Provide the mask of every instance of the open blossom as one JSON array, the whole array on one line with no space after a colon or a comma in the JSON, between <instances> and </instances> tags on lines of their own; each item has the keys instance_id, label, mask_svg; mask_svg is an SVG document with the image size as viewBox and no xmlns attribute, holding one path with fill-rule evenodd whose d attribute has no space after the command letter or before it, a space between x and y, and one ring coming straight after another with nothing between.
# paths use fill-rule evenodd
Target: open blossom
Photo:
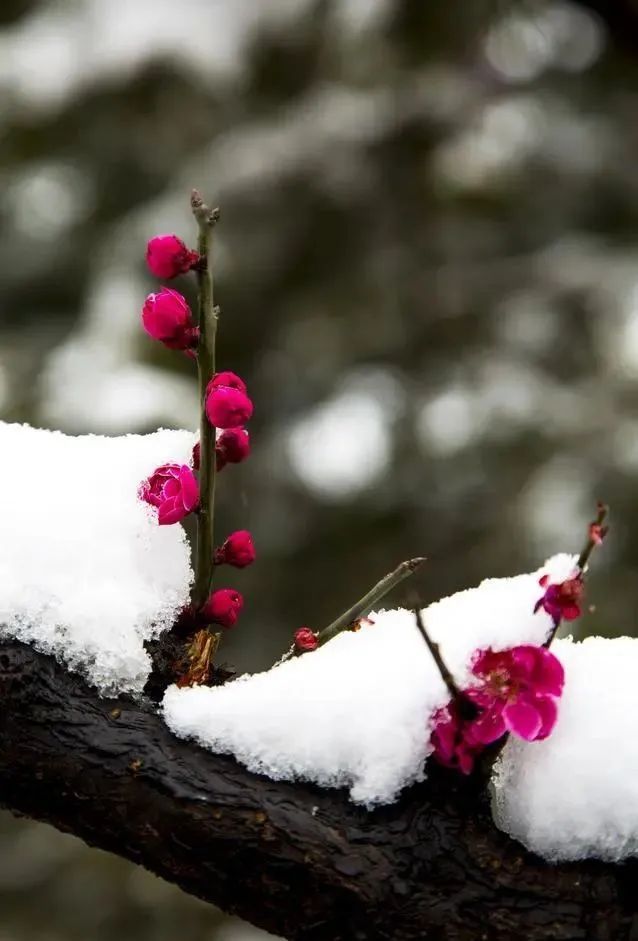
<instances>
[{"instance_id":1,"label":"open blossom","mask_svg":"<svg viewBox=\"0 0 638 941\"><path fill-rule=\"evenodd\" d=\"M301 627L294 633L294 645L297 650L301 652L307 652L315 650L319 645L318 636L308 627Z\"/></svg>"},{"instance_id":2,"label":"open blossom","mask_svg":"<svg viewBox=\"0 0 638 941\"><path fill-rule=\"evenodd\" d=\"M548 649L531 645L521 645L498 653L490 649L477 652L472 665L472 672L476 682L461 693L468 707L468 714L461 716L458 703L454 702L434 713L431 740L435 756L441 764L457 768L466 774L471 772L476 758L485 747L510 732L527 741L537 741L548 737L556 723L558 711L557 702L563 691L564 671L561 663Z\"/></svg>"},{"instance_id":3,"label":"open blossom","mask_svg":"<svg viewBox=\"0 0 638 941\"><path fill-rule=\"evenodd\" d=\"M158 509L158 521L160 525L172 524L180 521L197 507L199 500L198 483L189 466L176 464L167 464L158 467L148 479L143 482L139 490L140 498Z\"/></svg>"},{"instance_id":4,"label":"open blossom","mask_svg":"<svg viewBox=\"0 0 638 941\"><path fill-rule=\"evenodd\" d=\"M171 349L180 350L190 350L198 344L199 330L193 323L191 312L186 300L179 292L163 287L159 292L148 295L144 304L142 314L142 323L145 330L152 338L158 340Z\"/></svg>"},{"instance_id":5,"label":"open blossom","mask_svg":"<svg viewBox=\"0 0 638 941\"><path fill-rule=\"evenodd\" d=\"M557 700L562 694L564 682L564 671L561 663L548 649L531 645L521 645L514 648L498 652L487 649L476 654L471 670L480 683L466 690L466 696L482 711L469 725L468 740L477 744L490 744L508 731L527 741L543 740L550 734L557 720Z\"/></svg>"},{"instance_id":6,"label":"open blossom","mask_svg":"<svg viewBox=\"0 0 638 941\"><path fill-rule=\"evenodd\" d=\"M248 431L242 427L228 429L219 434L216 441L216 462L217 470L221 470L227 463L239 463L249 456L250 452L250 439Z\"/></svg>"},{"instance_id":7,"label":"open blossom","mask_svg":"<svg viewBox=\"0 0 638 941\"><path fill-rule=\"evenodd\" d=\"M225 430L244 425L251 418L253 411L253 403L246 393L246 387L242 380L233 373L219 373L214 376L209 383L206 391L205 408L207 416L212 425Z\"/></svg>"},{"instance_id":8,"label":"open blossom","mask_svg":"<svg viewBox=\"0 0 638 941\"><path fill-rule=\"evenodd\" d=\"M225 541L222 546L215 550L214 561L216 565L227 564L239 568L246 567L254 562L256 555L251 533L246 530L240 530L232 533Z\"/></svg>"},{"instance_id":9,"label":"open blossom","mask_svg":"<svg viewBox=\"0 0 638 941\"><path fill-rule=\"evenodd\" d=\"M159 279L171 279L192 269L200 259L198 253L190 250L180 238L173 234L156 236L148 241L146 255L147 266L152 274Z\"/></svg>"},{"instance_id":10,"label":"open blossom","mask_svg":"<svg viewBox=\"0 0 638 941\"><path fill-rule=\"evenodd\" d=\"M538 583L546 590L535 606L534 611L538 610L542 607L553 619L556 624L563 620L573 620L579 617L581 612L580 606L584 590L584 585L582 574L578 572L571 577L560 583L550 583L549 575L542 576Z\"/></svg>"},{"instance_id":11,"label":"open blossom","mask_svg":"<svg viewBox=\"0 0 638 941\"><path fill-rule=\"evenodd\" d=\"M243 597L240 592L233 589L219 589L211 593L200 612L200 616L208 622L218 624L225 628L230 628L235 624L243 607Z\"/></svg>"}]
</instances>

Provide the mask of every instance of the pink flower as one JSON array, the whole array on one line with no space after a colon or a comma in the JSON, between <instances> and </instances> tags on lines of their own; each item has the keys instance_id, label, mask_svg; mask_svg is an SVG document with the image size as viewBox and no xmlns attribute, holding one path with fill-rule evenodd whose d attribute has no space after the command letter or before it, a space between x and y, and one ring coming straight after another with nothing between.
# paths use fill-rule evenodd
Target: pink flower
<instances>
[{"instance_id":1,"label":"pink flower","mask_svg":"<svg viewBox=\"0 0 638 941\"><path fill-rule=\"evenodd\" d=\"M462 704L452 701L434 714L431 741L434 757L442 764L469 774L473 769L475 760L485 747L510 732L527 741L541 740L549 736L555 725L558 711L557 702L563 691L564 671L561 662L547 649L530 645L521 645L498 653L490 649L477 652L472 665L472 672L477 682L472 686L462 691Z\"/></svg>"},{"instance_id":2,"label":"pink flower","mask_svg":"<svg viewBox=\"0 0 638 941\"><path fill-rule=\"evenodd\" d=\"M199 500L199 494L197 481L189 467L185 465L173 464L159 466L148 479L141 484L139 491L139 497L146 502L158 508L158 521L160 525L165 525L175 523L181 520L197 507Z\"/></svg>"},{"instance_id":3,"label":"pink flower","mask_svg":"<svg viewBox=\"0 0 638 941\"><path fill-rule=\"evenodd\" d=\"M442 765L459 770L466 775L473 771L475 759L482 750L484 746L473 743L468 739L467 732L469 722L461 718L458 705L451 701L448 705L436 711L433 716L433 730L431 734L431 743L434 749L433 756Z\"/></svg>"},{"instance_id":4,"label":"pink flower","mask_svg":"<svg viewBox=\"0 0 638 941\"><path fill-rule=\"evenodd\" d=\"M142 314L142 323L145 330L151 337L164 343L167 347L177 350L189 350L197 346L199 331L197 327L193 325L191 311L185 299L179 292L163 287L159 292L148 295L144 304Z\"/></svg>"},{"instance_id":5,"label":"pink flower","mask_svg":"<svg viewBox=\"0 0 638 941\"><path fill-rule=\"evenodd\" d=\"M465 695L480 709L479 715L468 724L465 735L467 742L473 745L486 745L497 740L508 731L527 741L543 740L550 734L557 720L557 700L562 694L564 682L564 670L559 660L548 649L531 645L522 645L496 653L490 649L479 652L475 657L472 667L473 674L481 682L465 691Z\"/></svg>"},{"instance_id":6,"label":"pink flower","mask_svg":"<svg viewBox=\"0 0 638 941\"><path fill-rule=\"evenodd\" d=\"M214 378L209 385L206 397L205 408L208 419L213 426L224 430L244 425L251 418L253 411L253 406L252 402L245 392L233 386L221 385L213 385Z\"/></svg>"},{"instance_id":7,"label":"pink flower","mask_svg":"<svg viewBox=\"0 0 638 941\"><path fill-rule=\"evenodd\" d=\"M568 621L578 618L581 612L580 604L584 591L584 585L581 573L577 573L570 578L560 583L553 584L549 582L549 575L542 576L538 583L546 590L543 595L537 602L534 608L535 612L542 607L553 619L556 624L563 619Z\"/></svg>"},{"instance_id":8,"label":"pink flower","mask_svg":"<svg viewBox=\"0 0 638 941\"><path fill-rule=\"evenodd\" d=\"M227 629L235 625L243 606L243 597L239 592L233 589L218 589L211 594L200 612L201 617L209 623L216 623Z\"/></svg>"},{"instance_id":9,"label":"pink flower","mask_svg":"<svg viewBox=\"0 0 638 941\"><path fill-rule=\"evenodd\" d=\"M227 564L239 568L246 567L254 562L256 555L251 534L248 530L234 531L225 541L221 547L215 550L214 561L216 565Z\"/></svg>"},{"instance_id":10,"label":"pink flower","mask_svg":"<svg viewBox=\"0 0 638 941\"><path fill-rule=\"evenodd\" d=\"M301 627L294 633L294 645L297 650L301 652L307 652L315 650L319 645L318 636L308 627Z\"/></svg>"},{"instance_id":11,"label":"pink flower","mask_svg":"<svg viewBox=\"0 0 638 941\"><path fill-rule=\"evenodd\" d=\"M198 253L188 249L184 242L175 235L157 235L148 241L146 255L147 266L152 274L159 279L170 279L180 274L185 273L192 269L200 259Z\"/></svg>"},{"instance_id":12,"label":"pink flower","mask_svg":"<svg viewBox=\"0 0 638 941\"><path fill-rule=\"evenodd\" d=\"M216 443L216 462L217 470L221 470L227 463L239 463L249 456L250 450L250 438L246 429L242 427L238 427L223 431L218 437Z\"/></svg>"}]
</instances>

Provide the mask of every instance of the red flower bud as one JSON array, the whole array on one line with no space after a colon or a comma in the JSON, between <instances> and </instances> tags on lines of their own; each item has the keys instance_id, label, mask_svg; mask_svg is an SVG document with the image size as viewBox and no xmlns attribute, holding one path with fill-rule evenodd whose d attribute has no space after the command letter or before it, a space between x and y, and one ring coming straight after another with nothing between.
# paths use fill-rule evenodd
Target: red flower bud
<instances>
[{"instance_id":1,"label":"red flower bud","mask_svg":"<svg viewBox=\"0 0 638 941\"><path fill-rule=\"evenodd\" d=\"M589 538L592 543L597 546L601 545L608 531L608 526L604 526L600 524L592 522L589 527Z\"/></svg>"},{"instance_id":2,"label":"red flower bud","mask_svg":"<svg viewBox=\"0 0 638 941\"><path fill-rule=\"evenodd\" d=\"M171 349L180 350L189 350L196 346L198 341L199 331L193 323L190 309L185 299L179 292L163 287L159 292L148 295L144 304L142 314L142 323L145 330L152 338L158 340Z\"/></svg>"},{"instance_id":3,"label":"red flower bud","mask_svg":"<svg viewBox=\"0 0 638 941\"><path fill-rule=\"evenodd\" d=\"M249 434L246 429L241 427L224 430L216 440L216 462L217 470L221 470L227 463L241 463L250 454L250 439Z\"/></svg>"},{"instance_id":4,"label":"red flower bud","mask_svg":"<svg viewBox=\"0 0 638 941\"><path fill-rule=\"evenodd\" d=\"M245 392L232 387L219 385L211 388L206 397L205 408L208 419L214 427L224 429L234 428L242 425L249 420L253 412L253 406L252 402Z\"/></svg>"},{"instance_id":5,"label":"red flower bud","mask_svg":"<svg viewBox=\"0 0 638 941\"><path fill-rule=\"evenodd\" d=\"M194 446L192 452L192 456L191 460L192 466L195 471L198 471L200 467L201 453L201 449L200 442L197 442Z\"/></svg>"},{"instance_id":6,"label":"red flower bud","mask_svg":"<svg viewBox=\"0 0 638 941\"><path fill-rule=\"evenodd\" d=\"M198 263L199 257L198 253L188 249L184 242L175 235L160 235L153 238L148 242L146 256L147 265L151 273L159 279L170 279L180 274L188 272Z\"/></svg>"},{"instance_id":7,"label":"red flower bud","mask_svg":"<svg viewBox=\"0 0 638 941\"><path fill-rule=\"evenodd\" d=\"M294 633L294 644L296 649L301 652L306 652L314 650L319 646L318 636L308 627L301 627Z\"/></svg>"},{"instance_id":8,"label":"red flower bud","mask_svg":"<svg viewBox=\"0 0 638 941\"><path fill-rule=\"evenodd\" d=\"M208 395L213 388L223 386L236 389L246 394L247 390L246 385L242 379L234 373L230 371L224 371L215 374L207 385L206 394Z\"/></svg>"},{"instance_id":9,"label":"red flower bud","mask_svg":"<svg viewBox=\"0 0 638 941\"><path fill-rule=\"evenodd\" d=\"M243 597L239 592L233 589L218 589L211 594L201 610L201 618L210 623L216 623L227 629L235 625L243 606Z\"/></svg>"},{"instance_id":10,"label":"red flower bud","mask_svg":"<svg viewBox=\"0 0 638 941\"><path fill-rule=\"evenodd\" d=\"M215 550L214 561L216 565L227 564L239 568L246 567L254 562L256 555L251 534L248 530L234 531L225 541L221 547Z\"/></svg>"}]
</instances>

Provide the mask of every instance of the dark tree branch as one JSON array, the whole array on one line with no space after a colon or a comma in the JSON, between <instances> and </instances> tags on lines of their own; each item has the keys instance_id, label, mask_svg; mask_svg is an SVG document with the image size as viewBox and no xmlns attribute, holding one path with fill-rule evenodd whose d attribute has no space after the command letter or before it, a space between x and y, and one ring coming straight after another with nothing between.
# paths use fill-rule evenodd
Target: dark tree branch
<instances>
[{"instance_id":1,"label":"dark tree branch","mask_svg":"<svg viewBox=\"0 0 638 941\"><path fill-rule=\"evenodd\" d=\"M638 936L637 904L633 887L638 870L635 863L618 866L595 863L549 866L527 853L493 827L476 779L463 779L433 768L428 784L412 788L397 805L369 813L350 804L343 793L271 781L248 773L228 757L216 756L173 737L151 706L100 698L78 677L67 672L52 659L16 642L0 645L0 803L14 811L44 821L142 865L186 890L285 938L312 941L422 941L588 941L634 941Z\"/></svg>"}]
</instances>

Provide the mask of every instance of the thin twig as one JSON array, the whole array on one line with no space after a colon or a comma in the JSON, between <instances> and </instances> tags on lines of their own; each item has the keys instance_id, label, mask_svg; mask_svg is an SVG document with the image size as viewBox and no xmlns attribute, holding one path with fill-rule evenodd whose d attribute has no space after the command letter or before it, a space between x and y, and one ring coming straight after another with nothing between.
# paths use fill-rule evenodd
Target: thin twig
<instances>
[{"instance_id":1,"label":"thin twig","mask_svg":"<svg viewBox=\"0 0 638 941\"><path fill-rule=\"evenodd\" d=\"M198 247L200 261L197 267L199 325L200 335L198 350L198 372L200 407L200 464L199 473L200 505L197 520L197 536L196 571L192 602L199 608L206 602L211 587L214 563L214 510L216 471L216 458L215 451L216 431L207 418L205 408L206 388L215 371L215 346L218 312L214 304L212 266L212 231L219 217L219 210L208 208L198 191L194 190L191 197L191 207L199 228Z\"/></svg>"},{"instance_id":2,"label":"thin twig","mask_svg":"<svg viewBox=\"0 0 638 941\"><path fill-rule=\"evenodd\" d=\"M361 598L326 627L317 633L318 646L322 646L341 632L352 628L354 624L369 613L377 603L383 599L392 589L416 572L425 560L423 556L403 562L394 570L383 578ZM275 666L290 659L298 653L303 653L292 646L280 659Z\"/></svg>"},{"instance_id":3,"label":"thin twig","mask_svg":"<svg viewBox=\"0 0 638 941\"><path fill-rule=\"evenodd\" d=\"M414 614L417 627L427 646L434 660L438 670L453 699L459 703L463 698L462 695L440 653L439 645L432 640L427 631L421 611L419 607L414 607Z\"/></svg>"}]
</instances>

